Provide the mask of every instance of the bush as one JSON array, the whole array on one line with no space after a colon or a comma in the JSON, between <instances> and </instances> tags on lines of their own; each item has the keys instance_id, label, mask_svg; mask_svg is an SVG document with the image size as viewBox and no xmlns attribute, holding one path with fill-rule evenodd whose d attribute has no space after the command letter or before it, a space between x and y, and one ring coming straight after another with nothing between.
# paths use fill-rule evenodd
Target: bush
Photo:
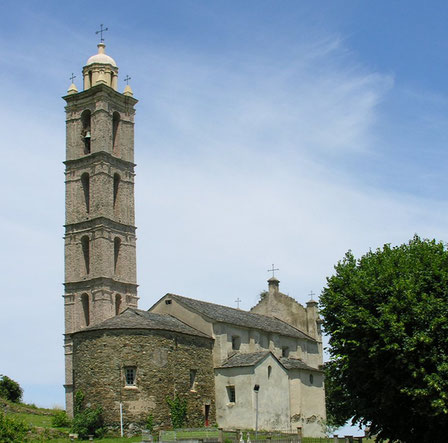
<instances>
[{"instance_id":1,"label":"bush","mask_svg":"<svg viewBox=\"0 0 448 443\"><path fill-rule=\"evenodd\" d=\"M55 427L69 427L71 423L69 418L64 410L58 410L54 415L52 419L52 425Z\"/></svg>"},{"instance_id":2,"label":"bush","mask_svg":"<svg viewBox=\"0 0 448 443\"><path fill-rule=\"evenodd\" d=\"M11 443L22 442L27 441L27 433L29 429L27 425L21 421L13 419L0 412L0 441L3 443Z\"/></svg>"},{"instance_id":3,"label":"bush","mask_svg":"<svg viewBox=\"0 0 448 443\"><path fill-rule=\"evenodd\" d=\"M90 434L100 438L104 435L104 421L102 415L102 410L101 406L95 407L88 407L84 405L84 395L81 391L77 391L75 396L74 409L74 418L72 424L72 432L78 434L81 439L86 439Z\"/></svg>"},{"instance_id":4,"label":"bush","mask_svg":"<svg viewBox=\"0 0 448 443\"><path fill-rule=\"evenodd\" d=\"M152 414L149 414L149 415L146 422L146 429L153 433L154 427L154 418Z\"/></svg>"},{"instance_id":5,"label":"bush","mask_svg":"<svg viewBox=\"0 0 448 443\"><path fill-rule=\"evenodd\" d=\"M22 399L23 391L19 384L7 376L5 375L0 375L0 397L6 398L8 400L19 403Z\"/></svg>"},{"instance_id":6,"label":"bush","mask_svg":"<svg viewBox=\"0 0 448 443\"><path fill-rule=\"evenodd\" d=\"M174 429L182 428L186 420L187 414L187 399L182 399L176 394L173 399L167 397L166 400L170 409L172 425Z\"/></svg>"}]
</instances>

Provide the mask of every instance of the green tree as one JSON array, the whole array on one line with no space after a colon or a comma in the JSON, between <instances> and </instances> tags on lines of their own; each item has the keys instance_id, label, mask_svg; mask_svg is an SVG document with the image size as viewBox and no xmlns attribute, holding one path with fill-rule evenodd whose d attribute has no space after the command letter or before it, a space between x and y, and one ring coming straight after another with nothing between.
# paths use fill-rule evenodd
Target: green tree
<instances>
[{"instance_id":1,"label":"green tree","mask_svg":"<svg viewBox=\"0 0 448 443\"><path fill-rule=\"evenodd\" d=\"M381 249L371 251L357 260L350 251L335 267L335 274L328 279L320 300L325 330L330 336L330 361L326 366L327 406L330 422L341 424L351 417L353 424L370 425L372 433L378 434L380 441L387 439L409 443L446 441L448 430L448 252L444 244L415 237L408 243L397 247L386 245Z\"/></svg>"},{"instance_id":2,"label":"green tree","mask_svg":"<svg viewBox=\"0 0 448 443\"><path fill-rule=\"evenodd\" d=\"M15 402L19 403L22 399L23 391L19 384L15 381L5 375L0 375L0 396L9 400Z\"/></svg>"}]
</instances>

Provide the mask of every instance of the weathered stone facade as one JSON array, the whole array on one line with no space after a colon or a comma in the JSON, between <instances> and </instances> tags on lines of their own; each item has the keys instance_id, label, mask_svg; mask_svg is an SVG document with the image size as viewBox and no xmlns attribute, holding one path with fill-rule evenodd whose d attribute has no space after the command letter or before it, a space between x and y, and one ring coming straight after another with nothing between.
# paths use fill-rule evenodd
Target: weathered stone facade
<instances>
[{"instance_id":1,"label":"weathered stone facade","mask_svg":"<svg viewBox=\"0 0 448 443\"><path fill-rule=\"evenodd\" d=\"M74 334L74 391L81 390L92 405L99 404L103 407L106 425L117 425L120 420L119 405L122 400L124 423L126 427L131 423L144 424L151 413L154 418L154 424L163 428L171 427L170 412L166 399L176 393L187 400L188 413L186 426L201 427L205 424L207 406L209 423L215 423L215 395L212 353L212 340L204 337L196 337L169 331L137 330L118 329L120 330L88 330ZM126 367L136 368L136 386L126 386L124 371ZM196 371L193 390L191 389L190 370Z\"/></svg>"}]
</instances>

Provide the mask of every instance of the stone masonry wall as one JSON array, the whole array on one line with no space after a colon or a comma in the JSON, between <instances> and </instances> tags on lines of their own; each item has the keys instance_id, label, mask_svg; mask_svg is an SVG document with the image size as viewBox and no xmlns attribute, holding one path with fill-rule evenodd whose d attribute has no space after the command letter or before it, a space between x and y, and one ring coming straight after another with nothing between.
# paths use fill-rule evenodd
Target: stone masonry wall
<instances>
[{"instance_id":1,"label":"stone masonry wall","mask_svg":"<svg viewBox=\"0 0 448 443\"><path fill-rule=\"evenodd\" d=\"M74 381L74 392L81 390L85 395L86 401L92 405L102 405L106 424L115 427L120 421L119 407L120 399L123 404L124 423L127 428L131 423L144 424L151 413L154 418L154 424L162 428L171 427L170 412L166 400L167 396L172 397L176 391L181 398L186 398L188 403L188 416L186 426L193 427L203 427L205 419L205 405L209 405L209 420L212 425L215 421L214 376L212 358L212 340L169 332L150 330L100 330L80 332L74 335L73 359ZM135 386L125 386L124 368L133 367L137 368ZM190 390L190 369L197 370L194 390Z\"/></svg>"}]
</instances>

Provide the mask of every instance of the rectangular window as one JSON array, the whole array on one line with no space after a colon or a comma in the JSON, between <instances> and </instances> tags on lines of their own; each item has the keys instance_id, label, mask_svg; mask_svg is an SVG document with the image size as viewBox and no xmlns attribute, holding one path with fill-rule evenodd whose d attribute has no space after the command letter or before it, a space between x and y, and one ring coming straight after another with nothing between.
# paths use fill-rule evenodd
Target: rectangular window
<instances>
[{"instance_id":1,"label":"rectangular window","mask_svg":"<svg viewBox=\"0 0 448 443\"><path fill-rule=\"evenodd\" d=\"M126 386L135 386L136 384L136 368L134 367L126 367L125 370L125 382Z\"/></svg>"},{"instance_id":2,"label":"rectangular window","mask_svg":"<svg viewBox=\"0 0 448 443\"><path fill-rule=\"evenodd\" d=\"M289 347L282 347L282 357L289 357Z\"/></svg>"},{"instance_id":3,"label":"rectangular window","mask_svg":"<svg viewBox=\"0 0 448 443\"><path fill-rule=\"evenodd\" d=\"M190 390L195 391L196 389L196 378L197 370L195 369L190 369Z\"/></svg>"},{"instance_id":4,"label":"rectangular window","mask_svg":"<svg viewBox=\"0 0 448 443\"><path fill-rule=\"evenodd\" d=\"M236 397L235 386L228 386L226 387L227 391L228 399L230 403L235 403L236 399Z\"/></svg>"},{"instance_id":5,"label":"rectangular window","mask_svg":"<svg viewBox=\"0 0 448 443\"><path fill-rule=\"evenodd\" d=\"M232 350L239 350L240 348L241 341L239 336L232 336Z\"/></svg>"}]
</instances>

